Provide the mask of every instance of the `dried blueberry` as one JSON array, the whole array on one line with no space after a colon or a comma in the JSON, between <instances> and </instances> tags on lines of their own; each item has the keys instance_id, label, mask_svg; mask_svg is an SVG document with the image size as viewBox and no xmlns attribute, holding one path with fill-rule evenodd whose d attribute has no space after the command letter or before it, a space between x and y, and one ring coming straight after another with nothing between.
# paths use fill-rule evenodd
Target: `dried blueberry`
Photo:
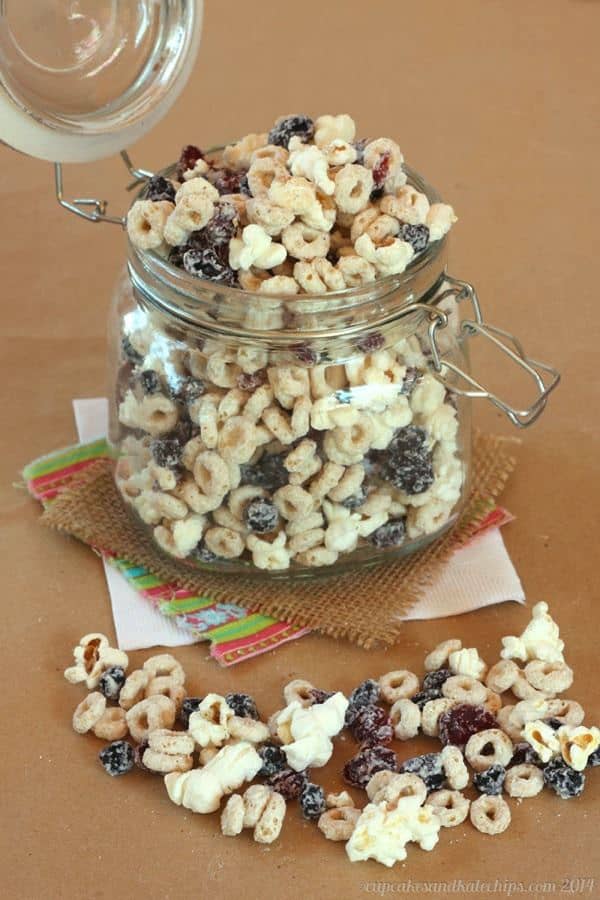
<instances>
[{"instance_id":1,"label":"dried blueberry","mask_svg":"<svg viewBox=\"0 0 600 900\"><path fill-rule=\"evenodd\" d=\"M562 758L557 758L550 761L543 771L543 775L545 784L553 789L560 798L565 799L570 799L581 795L584 789L585 783L585 773L577 771L573 769L564 762Z\"/></svg>"},{"instance_id":2,"label":"dried blueberry","mask_svg":"<svg viewBox=\"0 0 600 900\"><path fill-rule=\"evenodd\" d=\"M314 123L312 119L305 115L294 115L280 119L270 131L268 137L268 143L285 147L287 150L290 139L296 135L305 143L309 142L313 136L314 132Z\"/></svg>"},{"instance_id":3,"label":"dried blueberry","mask_svg":"<svg viewBox=\"0 0 600 900\"><path fill-rule=\"evenodd\" d=\"M278 745L271 743L266 743L256 750L261 759L263 764L258 773L258 777L269 778L287 768L287 760L284 752Z\"/></svg>"},{"instance_id":4,"label":"dried blueberry","mask_svg":"<svg viewBox=\"0 0 600 900\"><path fill-rule=\"evenodd\" d=\"M143 358L141 354L136 351L133 346L128 335L123 335L121 341L121 346L123 354L127 359L135 365L139 365L142 361Z\"/></svg>"},{"instance_id":5,"label":"dried blueberry","mask_svg":"<svg viewBox=\"0 0 600 900\"><path fill-rule=\"evenodd\" d=\"M410 699L422 710L427 702L437 699L441 699L442 695L441 688L434 687L421 690Z\"/></svg>"},{"instance_id":6,"label":"dried blueberry","mask_svg":"<svg viewBox=\"0 0 600 900\"><path fill-rule=\"evenodd\" d=\"M182 181L185 173L194 168L199 159L204 159L204 153L197 146L189 144L182 149L176 168L176 176L179 181Z\"/></svg>"},{"instance_id":7,"label":"dried blueberry","mask_svg":"<svg viewBox=\"0 0 600 900\"><path fill-rule=\"evenodd\" d=\"M404 542L406 530L405 525L405 519L402 518L389 521L378 528L369 536L369 540L375 547L384 548L398 546Z\"/></svg>"},{"instance_id":8,"label":"dried blueberry","mask_svg":"<svg viewBox=\"0 0 600 900\"><path fill-rule=\"evenodd\" d=\"M482 706L467 704L459 704L442 713L439 718L439 735L442 745L450 744L462 747L466 745L470 737L478 732L497 727L496 719Z\"/></svg>"},{"instance_id":9,"label":"dried blueberry","mask_svg":"<svg viewBox=\"0 0 600 900\"><path fill-rule=\"evenodd\" d=\"M200 278L204 278L229 285L235 284L237 277L235 272L229 265L227 253L219 247L209 245L202 249L192 248L185 251L183 255L183 267L188 273Z\"/></svg>"},{"instance_id":10,"label":"dried blueberry","mask_svg":"<svg viewBox=\"0 0 600 900\"><path fill-rule=\"evenodd\" d=\"M159 392L161 388L160 378L157 372L151 369L148 369L141 372L139 379L144 393L149 394L153 394Z\"/></svg>"},{"instance_id":11,"label":"dried blueberry","mask_svg":"<svg viewBox=\"0 0 600 900\"><path fill-rule=\"evenodd\" d=\"M300 794L299 801L303 816L308 819L317 819L326 810L325 795L323 788L316 784L307 781Z\"/></svg>"},{"instance_id":12,"label":"dried blueberry","mask_svg":"<svg viewBox=\"0 0 600 900\"><path fill-rule=\"evenodd\" d=\"M256 486L263 487L270 491L274 491L288 483L289 474L284 465L285 454L266 454L261 457L259 461L253 464L245 464L241 466L241 483Z\"/></svg>"},{"instance_id":13,"label":"dried blueberry","mask_svg":"<svg viewBox=\"0 0 600 900\"><path fill-rule=\"evenodd\" d=\"M429 240L429 228L424 225L413 225L406 223L402 223L399 235L400 239L410 244L413 248L415 254L423 251L427 247Z\"/></svg>"},{"instance_id":14,"label":"dried blueberry","mask_svg":"<svg viewBox=\"0 0 600 900\"><path fill-rule=\"evenodd\" d=\"M203 698L199 697L186 697L183 701L178 716L179 720L184 726L187 729L189 725L189 719L192 714L198 710Z\"/></svg>"},{"instance_id":15,"label":"dried blueberry","mask_svg":"<svg viewBox=\"0 0 600 900\"><path fill-rule=\"evenodd\" d=\"M382 746L374 746L363 749L355 756L347 761L343 769L343 776L348 784L358 787L365 788L372 776L378 772L385 770L398 771L398 763L395 753L389 748Z\"/></svg>"},{"instance_id":16,"label":"dried blueberry","mask_svg":"<svg viewBox=\"0 0 600 900\"><path fill-rule=\"evenodd\" d=\"M266 370L262 369L252 374L242 372L237 379L237 385L240 390L249 391L253 391L255 390L266 382Z\"/></svg>"},{"instance_id":17,"label":"dried blueberry","mask_svg":"<svg viewBox=\"0 0 600 900\"><path fill-rule=\"evenodd\" d=\"M479 792L489 795L497 795L501 794L506 774L506 769L501 764L494 764L483 771L474 773L473 778L473 784Z\"/></svg>"},{"instance_id":18,"label":"dried blueberry","mask_svg":"<svg viewBox=\"0 0 600 900\"><path fill-rule=\"evenodd\" d=\"M112 776L117 776L125 774L133 768L134 764L134 753L132 745L125 741L116 741L109 744L100 751L99 756L100 761L107 773Z\"/></svg>"},{"instance_id":19,"label":"dried blueberry","mask_svg":"<svg viewBox=\"0 0 600 900\"><path fill-rule=\"evenodd\" d=\"M290 800L298 798L307 780L306 771L297 772L289 768L285 768L277 772L267 779L267 783L277 792L281 794L286 800Z\"/></svg>"},{"instance_id":20,"label":"dried blueberry","mask_svg":"<svg viewBox=\"0 0 600 900\"><path fill-rule=\"evenodd\" d=\"M256 497L248 502L245 506L243 512L243 519L245 524L250 531L261 534L272 532L278 525L280 518L279 511L271 501L260 497Z\"/></svg>"},{"instance_id":21,"label":"dried blueberry","mask_svg":"<svg viewBox=\"0 0 600 900\"><path fill-rule=\"evenodd\" d=\"M176 438L159 438L152 440L150 446L150 450L154 459L158 466L170 469L176 469L180 466L182 447L180 441Z\"/></svg>"},{"instance_id":22,"label":"dried blueberry","mask_svg":"<svg viewBox=\"0 0 600 900\"><path fill-rule=\"evenodd\" d=\"M117 700L119 696L122 687L125 682L126 678L125 670L120 666L112 666L104 671L100 678L98 689L107 699Z\"/></svg>"},{"instance_id":23,"label":"dried blueberry","mask_svg":"<svg viewBox=\"0 0 600 900\"><path fill-rule=\"evenodd\" d=\"M409 495L415 495L423 493L433 484L434 478L432 462L432 455L427 444L427 434L424 429L411 425L398 430L392 439L385 453L382 471L382 477Z\"/></svg>"},{"instance_id":24,"label":"dried blueberry","mask_svg":"<svg viewBox=\"0 0 600 900\"><path fill-rule=\"evenodd\" d=\"M351 724L359 710L366 706L373 706L378 703L380 696L380 690L379 683L373 679L367 679L357 686L352 692L349 697L349 704L346 711L345 722L347 726Z\"/></svg>"},{"instance_id":25,"label":"dried blueberry","mask_svg":"<svg viewBox=\"0 0 600 900\"><path fill-rule=\"evenodd\" d=\"M372 353L381 350L385 344L385 337L379 332L371 332L371 333L363 336L356 341L356 346L358 350L366 354Z\"/></svg>"},{"instance_id":26,"label":"dried blueberry","mask_svg":"<svg viewBox=\"0 0 600 900\"><path fill-rule=\"evenodd\" d=\"M352 511L362 506L366 499L367 495L365 488L361 486L356 493L348 497L341 502L341 505Z\"/></svg>"},{"instance_id":27,"label":"dried blueberry","mask_svg":"<svg viewBox=\"0 0 600 900\"><path fill-rule=\"evenodd\" d=\"M446 779L443 768L441 754L439 753L427 753L404 761L400 764L399 771L402 772L415 774L422 779L427 787L428 791L439 790L444 784Z\"/></svg>"},{"instance_id":28,"label":"dried blueberry","mask_svg":"<svg viewBox=\"0 0 600 900\"><path fill-rule=\"evenodd\" d=\"M389 743L394 738L394 730L386 710L377 706L364 706L358 710L352 722L350 729L355 739L360 743L367 746L380 745Z\"/></svg>"},{"instance_id":29,"label":"dried blueberry","mask_svg":"<svg viewBox=\"0 0 600 900\"><path fill-rule=\"evenodd\" d=\"M148 182L145 189L144 194L145 199L153 201L168 201L174 204L176 191L172 183L162 176L156 175L151 178Z\"/></svg>"},{"instance_id":30,"label":"dried blueberry","mask_svg":"<svg viewBox=\"0 0 600 900\"><path fill-rule=\"evenodd\" d=\"M448 678L452 677L453 673L450 669L443 668L429 672L423 677L422 690L426 690L440 688Z\"/></svg>"},{"instance_id":31,"label":"dried blueberry","mask_svg":"<svg viewBox=\"0 0 600 900\"><path fill-rule=\"evenodd\" d=\"M260 718L255 700L250 695L243 693L227 693L225 697L226 702L230 708L234 711L235 715L244 718L251 718L257 720Z\"/></svg>"}]
</instances>

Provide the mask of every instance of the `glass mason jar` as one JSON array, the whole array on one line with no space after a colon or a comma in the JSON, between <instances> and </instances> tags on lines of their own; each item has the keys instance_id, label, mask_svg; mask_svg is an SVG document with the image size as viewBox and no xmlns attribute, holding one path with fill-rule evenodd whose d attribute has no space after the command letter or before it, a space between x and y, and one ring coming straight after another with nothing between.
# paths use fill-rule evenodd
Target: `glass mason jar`
<instances>
[{"instance_id":1,"label":"glass mason jar","mask_svg":"<svg viewBox=\"0 0 600 900\"><path fill-rule=\"evenodd\" d=\"M431 244L404 272L361 287L321 295L265 296L192 277L155 253L129 247L128 270L117 285L110 329L112 389L110 440L115 452L115 481L128 509L146 528L160 550L192 566L217 572L306 578L397 558L423 548L456 522L468 493L470 464L470 397L485 394L519 424L528 424L543 410L548 388L522 352L506 348L482 321L476 294L469 285L445 275L447 239ZM475 331L486 335L535 376L540 388L538 399L529 410L518 412L489 394L469 375L467 341ZM412 171L408 180L436 203L435 191ZM476 318L461 322L458 300L471 299Z\"/></svg>"}]
</instances>

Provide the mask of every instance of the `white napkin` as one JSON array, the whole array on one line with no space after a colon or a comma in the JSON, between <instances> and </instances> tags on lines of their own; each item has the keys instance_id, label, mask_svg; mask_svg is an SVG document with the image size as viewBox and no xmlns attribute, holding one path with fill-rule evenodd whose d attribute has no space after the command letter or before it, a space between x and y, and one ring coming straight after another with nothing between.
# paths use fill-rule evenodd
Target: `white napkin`
<instances>
[{"instance_id":1,"label":"white napkin","mask_svg":"<svg viewBox=\"0 0 600 900\"><path fill-rule=\"evenodd\" d=\"M521 583L507 552L499 528L490 528L451 556L421 600L401 617L407 620L423 620L451 616L509 600L524 603L525 597ZM196 643L198 639L176 625L173 620L161 614L129 584L121 573L108 563L104 562L118 644L122 650L146 649L155 646L178 646ZM73 400L76 425L80 442L89 442L106 435L108 425L108 403L106 398Z\"/></svg>"}]
</instances>

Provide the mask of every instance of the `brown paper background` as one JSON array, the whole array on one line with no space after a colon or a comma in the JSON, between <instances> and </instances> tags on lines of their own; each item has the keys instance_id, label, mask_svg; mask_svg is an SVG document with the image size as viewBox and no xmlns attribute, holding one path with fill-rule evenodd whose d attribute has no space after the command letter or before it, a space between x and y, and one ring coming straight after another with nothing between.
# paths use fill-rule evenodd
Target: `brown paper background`
<instances>
[{"instance_id":1,"label":"brown paper background","mask_svg":"<svg viewBox=\"0 0 600 900\"><path fill-rule=\"evenodd\" d=\"M132 152L139 166L158 167L184 142L209 143L268 126L276 115L290 111L352 111L363 135L397 137L408 159L438 186L460 215L451 244L451 271L477 285L489 321L514 329L533 353L556 364L565 378L540 423L525 434L517 471L503 498L518 518L503 533L530 600L548 599L560 624L577 677L571 692L599 720L597 656L598 590L597 558L600 463L597 256L600 58L597 51L600 5L596 0L401 2L223 2L209 1L201 55L192 83L164 122ZM10 900L158 898L363 897L366 882L386 881L396 897L408 896L400 882L438 880L548 882L580 877L597 879L583 895L600 897L598 846L600 771L592 771L584 798L564 803L550 795L512 805L513 823L503 837L485 838L467 824L445 833L433 854L411 847L407 862L389 870L374 863L349 865L342 846L328 842L292 808L278 845L262 849L246 834L236 840L219 836L217 817L192 816L170 804L160 783L140 775L109 781L94 759L100 742L71 732L70 715L82 692L61 679L71 646L90 629L114 633L101 565L84 546L41 528L37 504L11 487L27 459L74 440L71 397L102 395L105 381L105 324L110 291L123 257L123 238L117 229L85 224L60 210L52 198L51 167L0 148L0 182L2 237L2 437L1 518L3 633L0 744L2 755L1 880L3 896ZM527 613L517 606L504 605L449 620L408 623L398 647L371 652L313 635L230 670L219 670L203 645L179 650L192 691L248 689L267 714L281 704L281 687L290 677L305 676L320 686L350 690L359 679L401 666L419 671L425 650L446 636L458 635L493 662L501 635L521 630ZM126 178L117 159L66 169L66 187L76 195L109 195L121 209ZM473 358L506 392L518 386L518 379L477 348ZM336 771L354 749L349 740L339 745L334 762L316 776L330 789L338 786ZM497 412L477 405L476 422L488 431L514 433ZM430 744L400 746L403 757ZM131 654L135 666L148 654Z\"/></svg>"}]
</instances>

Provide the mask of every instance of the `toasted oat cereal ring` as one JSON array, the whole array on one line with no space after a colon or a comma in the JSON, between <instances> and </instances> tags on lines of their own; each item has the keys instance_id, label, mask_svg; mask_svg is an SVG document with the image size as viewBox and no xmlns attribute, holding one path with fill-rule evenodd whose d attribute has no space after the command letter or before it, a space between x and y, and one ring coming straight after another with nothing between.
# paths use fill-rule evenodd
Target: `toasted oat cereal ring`
<instances>
[{"instance_id":1,"label":"toasted oat cereal ring","mask_svg":"<svg viewBox=\"0 0 600 900\"><path fill-rule=\"evenodd\" d=\"M163 753L175 755L188 755L194 753L195 741L188 733L174 731L167 729L157 729L149 734L148 739L148 744L151 749L159 753Z\"/></svg>"},{"instance_id":2,"label":"toasted oat cereal ring","mask_svg":"<svg viewBox=\"0 0 600 900\"><path fill-rule=\"evenodd\" d=\"M244 805L243 828L254 828L262 815L273 791L269 786L262 784L253 784L245 792L243 796Z\"/></svg>"},{"instance_id":3,"label":"toasted oat cereal ring","mask_svg":"<svg viewBox=\"0 0 600 900\"><path fill-rule=\"evenodd\" d=\"M453 827L458 825L465 821L469 813L470 801L458 790L452 790L444 789L430 793L427 799L427 803L434 807L435 814L443 827Z\"/></svg>"},{"instance_id":4,"label":"toasted oat cereal ring","mask_svg":"<svg viewBox=\"0 0 600 900\"><path fill-rule=\"evenodd\" d=\"M180 663L170 654L166 653L153 656L148 658L143 664L143 669L148 675L149 679L153 679L160 676L168 676L178 683L183 685L185 682L185 673Z\"/></svg>"},{"instance_id":5,"label":"toasted oat cereal ring","mask_svg":"<svg viewBox=\"0 0 600 900\"><path fill-rule=\"evenodd\" d=\"M282 795L276 792L272 792L269 798L262 814L254 829L253 836L254 840L260 843L269 844L276 840L281 831L286 812L286 802Z\"/></svg>"},{"instance_id":6,"label":"toasted oat cereal ring","mask_svg":"<svg viewBox=\"0 0 600 900\"><path fill-rule=\"evenodd\" d=\"M173 772L182 772L189 771L193 765L193 759L191 755L165 753L146 748L142 756L142 764L150 771L163 774L167 774Z\"/></svg>"},{"instance_id":7,"label":"toasted oat cereal ring","mask_svg":"<svg viewBox=\"0 0 600 900\"><path fill-rule=\"evenodd\" d=\"M346 287L359 287L375 280L376 274L375 268L371 263L354 253L353 249L349 247L350 251L347 255L341 255L336 265L343 277Z\"/></svg>"},{"instance_id":8,"label":"toasted oat cereal ring","mask_svg":"<svg viewBox=\"0 0 600 900\"><path fill-rule=\"evenodd\" d=\"M478 772L483 771L493 765L507 766L512 758L514 750L513 743L505 733L499 729L487 729L471 736L466 744L465 757L473 769Z\"/></svg>"},{"instance_id":9,"label":"toasted oat cereal ring","mask_svg":"<svg viewBox=\"0 0 600 900\"><path fill-rule=\"evenodd\" d=\"M296 701L300 703L302 707L306 708L314 704L314 694L315 686L307 680L303 679L294 679L285 685L283 689L283 695L286 705Z\"/></svg>"},{"instance_id":10,"label":"toasted oat cereal ring","mask_svg":"<svg viewBox=\"0 0 600 900\"><path fill-rule=\"evenodd\" d=\"M419 692L420 684L418 677L412 672L405 670L397 670L388 673L380 677L379 682L381 697L388 703L392 704L401 699L410 698Z\"/></svg>"},{"instance_id":11,"label":"toasted oat cereal ring","mask_svg":"<svg viewBox=\"0 0 600 900\"><path fill-rule=\"evenodd\" d=\"M373 794L372 802L377 803L384 801L391 805L395 805L400 798L413 797L418 801L418 805L422 805L425 801L427 796L427 788L423 780L415 774L411 773L393 773L391 778Z\"/></svg>"},{"instance_id":12,"label":"toasted oat cereal ring","mask_svg":"<svg viewBox=\"0 0 600 900\"><path fill-rule=\"evenodd\" d=\"M400 740L409 740L417 735L421 724L422 715L419 707L408 698L401 698L392 705L390 712L390 718L394 728L395 736Z\"/></svg>"},{"instance_id":13,"label":"toasted oat cereal ring","mask_svg":"<svg viewBox=\"0 0 600 900\"><path fill-rule=\"evenodd\" d=\"M450 788L457 790L462 790L467 787L469 780L469 773L462 753L459 747L452 745L447 745L442 748L441 755L442 767Z\"/></svg>"},{"instance_id":14,"label":"toasted oat cereal ring","mask_svg":"<svg viewBox=\"0 0 600 900\"><path fill-rule=\"evenodd\" d=\"M267 197L270 188L274 180L287 180L287 174L286 168L277 160L271 157L264 157L261 159L257 159L253 161L247 173L248 185L251 193L254 198L263 197Z\"/></svg>"},{"instance_id":15,"label":"toasted oat cereal ring","mask_svg":"<svg viewBox=\"0 0 600 900\"><path fill-rule=\"evenodd\" d=\"M502 706L502 700L499 694L487 688L486 698L483 704L484 708L495 717Z\"/></svg>"},{"instance_id":16,"label":"toasted oat cereal ring","mask_svg":"<svg viewBox=\"0 0 600 900\"><path fill-rule=\"evenodd\" d=\"M186 694L185 688L171 676L159 676L150 680L146 688L145 693L145 698L158 695L163 695L170 698L174 703L177 709L179 710L185 698Z\"/></svg>"},{"instance_id":17,"label":"toasted oat cereal ring","mask_svg":"<svg viewBox=\"0 0 600 900\"><path fill-rule=\"evenodd\" d=\"M519 742L521 739L522 724L515 720L514 714L515 706L508 705L501 708L496 715L496 718L501 730L505 732L513 742Z\"/></svg>"},{"instance_id":18,"label":"toasted oat cereal ring","mask_svg":"<svg viewBox=\"0 0 600 900\"><path fill-rule=\"evenodd\" d=\"M487 695L487 689L483 684L470 676L464 675L456 675L449 678L442 684L442 692L444 696L459 702L475 705L481 705L485 702Z\"/></svg>"},{"instance_id":19,"label":"toasted oat cereal ring","mask_svg":"<svg viewBox=\"0 0 600 900\"><path fill-rule=\"evenodd\" d=\"M518 676L519 668L513 659L501 660L491 667L487 674L485 682L488 688L494 692L501 693L510 689Z\"/></svg>"},{"instance_id":20,"label":"toasted oat cereal ring","mask_svg":"<svg viewBox=\"0 0 600 900\"><path fill-rule=\"evenodd\" d=\"M243 831L244 809L244 801L241 795L237 794L232 794L228 799L222 812L220 821L222 834L226 836L237 836Z\"/></svg>"},{"instance_id":21,"label":"toasted oat cereal ring","mask_svg":"<svg viewBox=\"0 0 600 900\"><path fill-rule=\"evenodd\" d=\"M246 741L253 744L261 743L265 741L269 738L270 732L268 726L264 723L248 717L232 716L228 722L228 728L230 736L238 740Z\"/></svg>"},{"instance_id":22,"label":"toasted oat cereal ring","mask_svg":"<svg viewBox=\"0 0 600 900\"><path fill-rule=\"evenodd\" d=\"M326 257L330 246L330 237L328 232L319 231L300 222L296 222L282 229L281 242L291 256L299 260L310 260Z\"/></svg>"},{"instance_id":23,"label":"toasted oat cereal ring","mask_svg":"<svg viewBox=\"0 0 600 900\"><path fill-rule=\"evenodd\" d=\"M583 722L585 714L583 708L577 701L562 698L548 699L547 711L548 716L555 718L559 720L566 725L578 726Z\"/></svg>"},{"instance_id":24,"label":"toasted oat cereal ring","mask_svg":"<svg viewBox=\"0 0 600 900\"><path fill-rule=\"evenodd\" d=\"M511 690L515 697L520 700L539 699L543 699L548 696L543 692L538 690L531 685L527 679L524 670L519 669L516 679L511 686Z\"/></svg>"},{"instance_id":25,"label":"toasted oat cereal ring","mask_svg":"<svg viewBox=\"0 0 600 900\"><path fill-rule=\"evenodd\" d=\"M509 796L517 798L527 798L535 796L541 791L544 785L543 773L541 769L531 764L521 764L510 768L506 774L504 783L504 787Z\"/></svg>"},{"instance_id":26,"label":"toasted oat cereal ring","mask_svg":"<svg viewBox=\"0 0 600 900\"><path fill-rule=\"evenodd\" d=\"M538 690L546 694L556 694L561 693L570 688L573 682L573 671L565 662L550 662L539 660L533 660L525 666L525 676L530 684Z\"/></svg>"},{"instance_id":27,"label":"toasted oat cereal ring","mask_svg":"<svg viewBox=\"0 0 600 900\"><path fill-rule=\"evenodd\" d=\"M243 539L239 533L229 528L219 527L208 528L204 536L204 541L207 548L217 556L227 559L237 558L242 554L245 548Z\"/></svg>"},{"instance_id":28,"label":"toasted oat cereal ring","mask_svg":"<svg viewBox=\"0 0 600 900\"><path fill-rule=\"evenodd\" d=\"M442 714L453 706L457 705L457 701L450 698L442 697L426 702L422 709L421 718L421 726L424 734L429 736L436 737L439 735L439 719Z\"/></svg>"},{"instance_id":29,"label":"toasted oat cereal ring","mask_svg":"<svg viewBox=\"0 0 600 900\"><path fill-rule=\"evenodd\" d=\"M84 734L92 730L102 717L106 709L106 698L99 692L92 692L77 706L74 712L72 720L73 729L78 733Z\"/></svg>"},{"instance_id":30,"label":"toasted oat cereal ring","mask_svg":"<svg viewBox=\"0 0 600 900\"><path fill-rule=\"evenodd\" d=\"M114 707L106 708L104 713L96 723L92 729L96 737L111 742L123 739L128 733L125 710L118 706Z\"/></svg>"},{"instance_id":31,"label":"toasted oat cereal ring","mask_svg":"<svg viewBox=\"0 0 600 900\"><path fill-rule=\"evenodd\" d=\"M469 814L471 822L478 831L486 834L493 835L501 833L507 829L511 820L510 810L505 800L499 796L482 795L471 803Z\"/></svg>"},{"instance_id":32,"label":"toasted oat cereal ring","mask_svg":"<svg viewBox=\"0 0 600 900\"><path fill-rule=\"evenodd\" d=\"M351 807L346 806L344 807L332 808L321 814L318 821L318 828L328 840L337 841L347 841L351 837L357 822L361 814L361 810Z\"/></svg>"},{"instance_id":33,"label":"toasted oat cereal ring","mask_svg":"<svg viewBox=\"0 0 600 900\"><path fill-rule=\"evenodd\" d=\"M129 674L119 694L119 705L125 710L129 710L144 698L146 688L150 679L147 672L141 669L133 671Z\"/></svg>"},{"instance_id":34,"label":"toasted oat cereal ring","mask_svg":"<svg viewBox=\"0 0 600 900\"><path fill-rule=\"evenodd\" d=\"M377 794L391 782L393 778L397 773L391 770L381 770L373 775L366 786L366 791L368 798L372 801Z\"/></svg>"},{"instance_id":35,"label":"toasted oat cereal ring","mask_svg":"<svg viewBox=\"0 0 600 900\"><path fill-rule=\"evenodd\" d=\"M335 174L335 187L334 196L339 211L343 213L357 214L369 204L371 193L373 189L373 176L371 171L363 166L355 164L346 164Z\"/></svg>"},{"instance_id":36,"label":"toasted oat cereal ring","mask_svg":"<svg viewBox=\"0 0 600 900\"><path fill-rule=\"evenodd\" d=\"M328 809L348 807L354 807L354 801L348 792L345 790L336 794L332 793L326 795L325 801Z\"/></svg>"},{"instance_id":37,"label":"toasted oat cereal ring","mask_svg":"<svg viewBox=\"0 0 600 900\"><path fill-rule=\"evenodd\" d=\"M131 736L138 742L146 740L151 732L157 729L172 728L176 715L176 707L172 700L162 695L155 695L139 702L126 712L127 722Z\"/></svg>"},{"instance_id":38,"label":"toasted oat cereal ring","mask_svg":"<svg viewBox=\"0 0 600 900\"><path fill-rule=\"evenodd\" d=\"M425 658L424 663L424 667L427 672L434 671L444 667L448 663L449 657L451 653L462 649L462 642L458 639L448 639L437 645Z\"/></svg>"}]
</instances>

